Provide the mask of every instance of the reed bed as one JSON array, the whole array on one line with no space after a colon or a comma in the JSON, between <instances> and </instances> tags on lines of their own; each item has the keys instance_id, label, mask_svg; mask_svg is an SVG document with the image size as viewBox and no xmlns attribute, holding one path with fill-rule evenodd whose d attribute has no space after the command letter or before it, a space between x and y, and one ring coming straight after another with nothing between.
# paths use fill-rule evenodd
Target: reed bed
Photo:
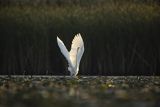
<instances>
[{"instance_id":1,"label":"reed bed","mask_svg":"<svg viewBox=\"0 0 160 107\"><path fill-rule=\"evenodd\" d=\"M75 4L72 2L69 4L62 2L59 5L57 2L52 4L38 5L26 4L2 5L0 8L0 60L0 74L45 74L49 75L53 74L60 75L67 75L67 64L63 56L59 50L56 41L56 37L59 36L63 40L69 50L71 41L75 34L81 33L85 44L85 52L81 62L80 71L80 75L159 75L160 53L160 44L159 40L160 30L160 6L154 0L151 2L138 2L130 0L128 1L125 0L121 2L116 1L96 2L88 2L88 4L84 2L80 3L81 0Z\"/></svg>"}]
</instances>

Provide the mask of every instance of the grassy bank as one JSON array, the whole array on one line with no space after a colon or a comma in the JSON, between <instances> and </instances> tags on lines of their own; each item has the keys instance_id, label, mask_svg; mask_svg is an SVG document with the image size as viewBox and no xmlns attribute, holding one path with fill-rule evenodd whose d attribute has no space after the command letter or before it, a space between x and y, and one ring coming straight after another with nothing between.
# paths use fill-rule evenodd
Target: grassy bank
<instances>
[{"instance_id":1,"label":"grassy bank","mask_svg":"<svg viewBox=\"0 0 160 107\"><path fill-rule=\"evenodd\" d=\"M0 38L1 43L0 48L1 52L0 55L1 63L1 74L67 74L66 69L67 65L63 59L64 57L61 55L56 43L56 37L57 35L64 41L68 48L70 48L70 44L73 37L75 33L81 33L85 43L85 51L80 68L80 74L87 75L131 75L138 75L143 74L148 75L159 74L158 71L160 68L158 65L160 64L160 44L158 37L160 34L160 9L159 5L155 4L128 2L109 2L97 5L90 5L84 6L78 5L50 6L5 6L0 8Z\"/></svg>"}]
</instances>

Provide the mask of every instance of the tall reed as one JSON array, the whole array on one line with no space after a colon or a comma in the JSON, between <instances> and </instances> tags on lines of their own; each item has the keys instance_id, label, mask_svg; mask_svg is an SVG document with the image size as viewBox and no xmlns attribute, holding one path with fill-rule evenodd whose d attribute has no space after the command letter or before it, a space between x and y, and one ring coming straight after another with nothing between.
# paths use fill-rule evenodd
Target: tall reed
<instances>
[{"instance_id":1,"label":"tall reed","mask_svg":"<svg viewBox=\"0 0 160 107\"><path fill-rule=\"evenodd\" d=\"M53 5L37 6L5 6L0 8L0 63L0 74L54 74L59 75L68 74L67 69L67 64L63 56L58 49L56 41L56 36L59 36L65 43L68 49L70 48L70 44L72 39L76 33L81 33L85 44L85 52L81 62L80 70L80 74L85 75L152 75L159 74L160 67L158 66L160 63L160 43L158 37L160 34L160 7L156 4L125 2L108 2L103 4L86 6L77 5L51 6Z\"/></svg>"}]
</instances>

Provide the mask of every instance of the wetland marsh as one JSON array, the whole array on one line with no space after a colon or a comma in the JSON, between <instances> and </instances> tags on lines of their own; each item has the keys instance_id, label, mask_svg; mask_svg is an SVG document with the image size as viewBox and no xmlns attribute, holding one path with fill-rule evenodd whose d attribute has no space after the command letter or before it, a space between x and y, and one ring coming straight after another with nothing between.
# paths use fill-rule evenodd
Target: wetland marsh
<instances>
[{"instance_id":1,"label":"wetland marsh","mask_svg":"<svg viewBox=\"0 0 160 107\"><path fill-rule=\"evenodd\" d=\"M79 107L83 106L84 107L117 107L115 106L122 107L126 106L135 107L159 107L160 103L160 77L156 76L157 77L151 76L81 76L77 78L71 78L67 76L32 76L34 77L26 76L22 76L6 77L0 76L0 107L29 107L27 106L34 107L36 106L41 107L75 107L75 106Z\"/></svg>"}]
</instances>

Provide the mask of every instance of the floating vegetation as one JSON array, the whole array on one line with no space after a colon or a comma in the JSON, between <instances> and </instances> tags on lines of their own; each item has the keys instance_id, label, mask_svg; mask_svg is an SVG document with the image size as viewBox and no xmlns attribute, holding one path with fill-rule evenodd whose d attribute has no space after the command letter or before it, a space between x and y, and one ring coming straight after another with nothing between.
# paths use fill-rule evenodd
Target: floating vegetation
<instances>
[{"instance_id":1,"label":"floating vegetation","mask_svg":"<svg viewBox=\"0 0 160 107\"><path fill-rule=\"evenodd\" d=\"M156 107L160 106L159 104L160 98L160 77L134 76L104 76L100 77L94 76L85 77L81 76L78 78L74 78L58 76L50 76L42 77L38 76L36 77L18 76L16 77L10 77L12 78L4 77L0 77L0 107L29 107L27 106L33 107L37 106L42 107L54 107L52 106L61 107L73 107L78 106L78 107L82 106L87 107L107 107L105 106L112 107L118 106L121 107L127 106L134 107L139 107L143 106L147 107L151 107L155 106Z\"/></svg>"}]
</instances>

